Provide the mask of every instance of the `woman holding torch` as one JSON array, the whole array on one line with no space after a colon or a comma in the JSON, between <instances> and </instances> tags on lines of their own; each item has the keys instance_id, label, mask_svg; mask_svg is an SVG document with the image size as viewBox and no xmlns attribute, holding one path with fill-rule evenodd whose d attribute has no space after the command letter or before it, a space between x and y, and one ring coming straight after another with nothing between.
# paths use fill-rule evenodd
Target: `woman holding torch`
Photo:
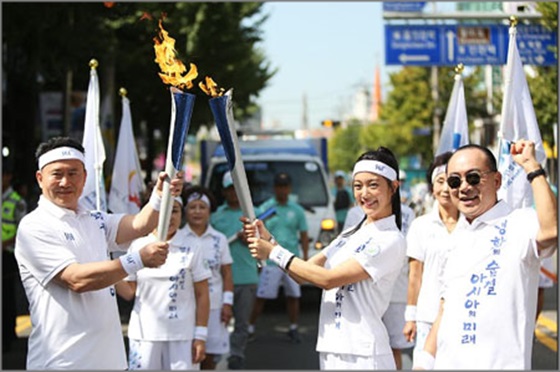
<instances>
[{"instance_id":1,"label":"woman holding torch","mask_svg":"<svg viewBox=\"0 0 560 372\"><path fill-rule=\"evenodd\" d=\"M319 334L316 348L319 353L321 369L395 369L395 363L389 342L389 337L381 318L388 306L394 284L399 274L406 250L406 241L400 230L401 223L398 163L390 149L382 147L362 154L355 163L352 175L352 185L356 201L366 214L359 224L341 233L330 245L307 261L300 259L276 243L273 237L259 220L252 224L247 217L243 217L245 231L249 236L251 254L258 259L271 259L300 283L309 282L323 289L319 323ZM260 238L255 237L258 230Z\"/></svg>"}]
</instances>

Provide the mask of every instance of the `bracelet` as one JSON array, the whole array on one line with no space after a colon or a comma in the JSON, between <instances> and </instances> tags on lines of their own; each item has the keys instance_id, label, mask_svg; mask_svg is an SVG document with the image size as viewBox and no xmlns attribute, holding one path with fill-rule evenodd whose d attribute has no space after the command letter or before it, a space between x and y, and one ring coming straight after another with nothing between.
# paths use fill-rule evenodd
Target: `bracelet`
<instances>
[{"instance_id":1,"label":"bracelet","mask_svg":"<svg viewBox=\"0 0 560 372\"><path fill-rule=\"evenodd\" d=\"M159 212L161 207L162 200L161 196L157 193L156 189L154 188L152 192L148 203L152 208L154 210Z\"/></svg>"},{"instance_id":2,"label":"bracelet","mask_svg":"<svg viewBox=\"0 0 560 372\"><path fill-rule=\"evenodd\" d=\"M194 339L205 341L207 340L208 332L208 328L203 326L196 326L195 328L194 335Z\"/></svg>"},{"instance_id":3,"label":"bracelet","mask_svg":"<svg viewBox=\"0 0 560 372\"><path fill-rule=\"evenodd\" d=\"M529 183L533 183L531 182L537 177L542 176L546 176L546 171L541 167L538 169L528 173L527 175L527 179Z\"/></svg>"},{"instance_id":4,"label":"bracelet","mask_svg":"<svg viewBox=\"0 0 560 372\"><path fill-rule=\"evenodd\" d=\"M423 350L417 354L414 359L413 368L414 369L420 368L426 370L432 370L434 367L435 361L435 357L427 351Z\"/></svg>"},{"instance_id":5,"label":"bracelet","mask_svg":"<svg viewBox=\"0 0 560 372\"><path fill-rule=\"evenodd\" d=\"M278 244L273 235L271 234L269 239L268 242L269 242L273 245L277 245Z\"/></svg>"},{"instance_id":6,"label":"bracelet","mask_svg":"<svg viewBox=\"0 0 560 372\"><path fill-rule=\"evenodd\" d=\"M144 267L139 251L134 251L129 253L128 253L119 257L123 268L128 275L136 274L136 272Z\"/></svg>"},{"instance_id":7,"label":"bracelet","mask_svg":"<svg viewBox=\"0 0 560 372\"><path fill-rule=\"evenodd\" d=\"M292 262L296 256L294 255L292 255L288 260L285 267L285 270L288 271L290 266Z\"/></svg>"},{"instance_id":8,"label":"bracelet","mask_svg":"<svg viewBox=\"0 0 560 372\"><path fill-rule=\"evenodd\" d=\"M279 245L276 245L272 250L269 255L269 259L285 270L288 262L294 255L294 254Z\"/></svg>"},{"instance_id":9,"label":"bracelet","mask_svg":"<svg viewBox=\"0 0 560 372\"><path fill-rule=\"evenodd\" d=\"M415 305L406 305L405 311L404 315L405 321L416 321L416 316L417 306Z\"/></svg>"},{"instance_id":10,"label":"bracelet","mask_svg":"<svg viewBox=\"0 0 560 372\"><path fill-rule=\"evenodd\" d=\"M222 303L225 304L229 305L233 305L234 299L234 295L232 291L224 291L223 294L223 298Z\"/></svg>"}]
</instances>

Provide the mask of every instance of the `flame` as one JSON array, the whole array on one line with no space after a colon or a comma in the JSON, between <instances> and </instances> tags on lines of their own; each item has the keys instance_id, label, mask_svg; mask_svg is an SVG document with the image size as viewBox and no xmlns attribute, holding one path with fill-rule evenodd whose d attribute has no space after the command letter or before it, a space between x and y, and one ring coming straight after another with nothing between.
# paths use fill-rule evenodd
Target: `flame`
<instances>
[{"instance_id":1,"label":"flame","mask_svg":"<svg viewBox=\"0 0 560 372\"><path fill-rule=\"evenodd\" d=\"M223 95L225 91L223 88L218 87L217 83L210 77L206 76L205 78L205 82L199 82L199 86L202 91L208 95L214 97L212 98L218 97Z\"/></svg>"},{"instance_id":2,"label":"flame","mask_svg":"<svg viewBox=\"0 0 560 372\"><path fill-rule=\"evenodd\" d=\"M159 20L159 26L160 30L159 35L159 39L154 37L154 48L156 56L155 62L158 64L162 72L158 73L163 82L173 86L182 90L189 89L193 87L192 81L197 78L198 74L197 68L194 64L190 63L190 69L184 76L186 69L185 65L176 57L175 43L175 39L169 36L167 31L162 27L162 20Z\"/></svg>"}]
</instances>

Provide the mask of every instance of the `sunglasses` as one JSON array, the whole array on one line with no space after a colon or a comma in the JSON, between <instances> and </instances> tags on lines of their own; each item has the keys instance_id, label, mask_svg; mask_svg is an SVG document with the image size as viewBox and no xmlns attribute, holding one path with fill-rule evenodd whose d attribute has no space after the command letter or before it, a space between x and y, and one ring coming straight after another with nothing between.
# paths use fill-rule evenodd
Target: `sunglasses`
<instances>
[{"instance_id":1,"label":"sunglasses","mask_svg":"<svg viewBox=\"0 0 560 372\"><path fill-rule=\"evenodd\" d=\"M482 177L486 174L493 172L492 170L482 172L474 170L469 172L465 176L465 180L469 185L474 186L478 185L481 181ZM447 182L448 186L452 189L456 189L460 187L462 183L462 178L457 175L452 175L447 178Z\"/></svg>"}]
</instances>

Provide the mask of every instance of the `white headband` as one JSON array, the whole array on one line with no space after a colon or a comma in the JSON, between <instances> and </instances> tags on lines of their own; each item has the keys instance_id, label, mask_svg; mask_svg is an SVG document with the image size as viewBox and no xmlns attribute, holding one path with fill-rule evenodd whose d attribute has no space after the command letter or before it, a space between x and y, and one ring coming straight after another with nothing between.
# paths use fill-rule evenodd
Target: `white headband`
<instances>
[{"instance_id":1,"label":"white headband","mask_svg":"<svg viewBox=\"0 0 560 372\"><path fill-rule=\"evenodd\" d=\"M437 176L442 173L445 173L446 167L446 165L441 165L434 168L434 169L431 176L431 183L433 184Z\"/></svg>"},{"instance_id":2,"label":"white headband","mask_svg":"<svg viewBox=\"0 0 560 372\"><path fill-rule=\"evenodd\" d=\"M179 196L177 196L173 198L174 200L174 201L178 202L182 207L183 205L183 201L181 197Z\"/></svg>"},{"instance_id":3,"label":"white headband","mask_svg":"<svg viewBox=\"0 0 560 372\"><path fill-rule=\"evenodd\" d=\"M74 159L79 160L85 165L85 158L83 153L76 149L72 147L58 147L47 152L40 156L38 162L39 171L46 165L52 162L62 160L70 160Z\"/></svg>"},{"instance_id":4,"label":"white headband","mask_svg":"<svg viewBox=\"0 0 560 372\"><path fill-rule=\"evenodd\" d=\"M373 160L359 160L355 165L353 170L352 177L354 178L357 173L364 172L376 173L392 181L397 180L397 174L395 170L389 166L379 161Z\"/></svg>"},{"instance_id":5,"label":"white headband","mask_svg":"<svg viewBox=\"0 0 560 372\"><path fill-rule=\"evenodd\" d=\"M188 204L192 201L197 200L199 200L205 203L209 206L211 206L211 204L209 199L205 194L197 193L199 192L194 192L189 196L187 200L187 204Z\"/></svg>"}]
</instances>

